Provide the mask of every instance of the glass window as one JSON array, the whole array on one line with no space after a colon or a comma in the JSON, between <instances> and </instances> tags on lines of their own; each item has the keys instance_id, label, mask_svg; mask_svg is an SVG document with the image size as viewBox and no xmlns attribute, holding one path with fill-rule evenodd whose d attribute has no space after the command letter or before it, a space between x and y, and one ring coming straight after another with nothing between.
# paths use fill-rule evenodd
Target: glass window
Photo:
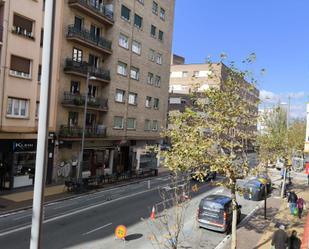
<instances>
[{"instance_id":1,"label":"glass window","mask_svg":"<svg viewBox=\"0 0 309 249\"><path fill-rule=\"evenodd\" d=\"M193 73L193 77L199 77L199 71L194 71Z\"/></svg>"},{"instance_id":2,"label":"glass window","mask_svg":"<svg viewBox=\"0 0 309 249\"><path fill-rule=\"evenodd\" d=\"M157 131L158 129L158 121L157 120L153 120L152 125L152 129L153 131Z\"/></svg>"},{"instance_id":3,"label":"glass window","mask_svg":"<svg viewBox=\"0 0 309 249\"><path fill-rule=\"evenodd\" d=\"M187 71L183 71L182 73L182 77L185 77L183 78L188 77L188 72Z\"/></svg>"},{"instance_id":4,"label":"glass window","mask_svg":"<svg viewBox=\"0 0 309 249\"><path fill-rule=\"evenodd\" d=\"M121 11L121 17L128 21L130 20L130 9L123 5L122 4Z\"/></svg>"},{"instance_id":5,"label":"glass window","mask_svg":"<svg viewBox=\"0 0 309 249\"><path fill-rule=\"evenodd\" d=\"M115 116L114 119L114 128L119 129L123 129L123 117L119 116Z\"/></svg>"},{"instance_id":6,"label":"glass window","mask_svg":"<svg viewBox=\"0 0 309 249\"><path fill-rule=\"evenodd\" d=\"M162 54L158 53L157 52L156 61L157 64L162 64Z\"/></svg>"},{"instance_id":7,"label":"glass window","mask_svg":"<svg viewBox=\"0 0 309 249\"><path fill-rule=\"evenodd\" d=\"M127 121L127 129L136 129L136 119L134 118L128 118Z\"/></svg>"},{"instance_id":8,"label":"glass window","mask_svg":"<svg viewBox=\"0 0 309 249\"><path fill-rule=\"evenodd\" d=\"M139 69L135 67L131 67L130 76L132 79L139 80Z\"/></svg>"},{"instance_id":9,"label":"glass window","mask_svg":"<svg viewBox=\"0 0 309 249\"><path fill-rule=\"evenodd\" d=\"M151 24L151 29L150 33L152 37L156 37L156 26L152 25Z\"/></svg>"},{"instance_id":10,"label":"glass window","mask_svg":"<svg viewBox=\"0 0 309 249\"><path fill-rule=\"evenodd\" d=\"M160 8L160 19L165 20L165 10L162 8Z\"/></svg>"},{"instance_id":11,"label":"glass window","mask_svg":"<svg viewBox=\"0 0 309 249\"><path fill-rule=\"evenodd\" d=\"M154 74L149 72L148 71L147 83L152 85L154 81Z\"/></svg>"},{"instance_id":12,"label":"glass window","mask_svg":"<svg viewBox=\"0 0 309 249\"><path fill-rule=\"evenodd\" d=\"M36 103L35 117L38 118L39 114L39 108L40 104L38 100Z\"/></svg>"},{"instance_id":13,"label":"glass window","mask_svg":"<svg viewBox=\"0 0 309 249\"><path fill-rule=\"evenodd\" d=\"M135 93L129 93L128 99L128 103L132 105L137 105L137 94Z\"/></svg>"},{"instance_id":14,"label":"glass window","mask_svg":"<svg viewBox=\"0 0 309 249\"><path fill-rule=\"evenodd\" d=\"M78 125L78 112L69 112L68 119L68 125L69 127L73 127Z\"/></svg>"},{"instance_id":15,"label":"glass window","mask_svg":"<svg viewBox=\"0 0 309 249\"><path fill-rule=\"evenodd\" d=\"M28 116L29 104L29 100L14 98L10 98L9 96L7 104L7 115L9 116L16 117L27 118Z\"/></svg>"},{"instance_id":16,"label":"glass window","mask_svg":"<svg viewBox=\"0 0 309 249\"><path fill-rule=\"evenodd\" d=\"M120 102L124 102L125 91L120 89L116 89L115 100L115 101Z\"/></svg>"},{"instance_id":17,"label":"glass window","mask_svg":"<svg viewBox=\"0 0 309 249\"><path fill-rule=\"evenodd\" d=\"M32 60L21 57L13 55L11 55L10 70L10 74L16 76L29 79L31 78L31 61Z\"/></svg>"},{"instance_id":18,"label":"glass window","mask_svg":"<svg viewBox=\"0 0 309 249\"><path fill-rule=\"evenodd\" d=\"M80 82L78 81L71 81L71 85L70 92L74 94L79 94L80 92Z\"/></svg>"},{"instance_id":19,"label":"glass window","mask_svg":"<svg viewBox=\"0 0 309 249\"><path fill-rule=\"evenodd\" d=\"M154 98L153 108L155 109L159 109L159 99L158 98Z\"/></svg>"},{"instance_id":20,"label":"glass window","mask_svg":"<svg viewBox=\"0 0 309 249\"><path fill-rule=\"evenodd\" d=\"M141 53L141 43L134 40L132 43L132 51L135 53L140 55Z\"/></svg>"},{"instance_id":21,"label":"glass window","mask_svg":"<svg viewBox=\"0 0 309 249\"><path fill-rule=\"evenodd\" d=\"M152 11L153 13L157 15L158 13L158 4L154 1L153 0Z\"/></svg>"},{"instance_id":22,"label":"glass window","mask_svg":"<svg viewBox=\"0 0 309 249\"><path fill-rule=\"evenodd\" d=\"M142 22L143 18L140 16L136 14L134 16L134 24L137 28L141 29L142 27Z\"/></svg>"},{"instance_id":23,"label":"glass window","mask_svg":"<svg viewBox=\"0 0 309 249\"><path fill-rule=\"evenodd\" d=\"M152 49L150 49L149 52L149 60L154 61L155 61L155 51Z\"/></svg>"},{"instance_id":24,"label":"glass window","mask_svg":"<svg viewBox=\"0 0 309 249\"><path fill-rule=\"evenodd\" d=\"M97 86L93 85L88 85L88 96L91 97L96 97L97 93Z\"/></svg>"},{"instance_id":25,"label":"glass window","mask_svg":"<svg viewBox=\"0 0 309 249\"><path fill-rule=\"evenodd\" d=\"M79 62L82 62L83 52L81 49L73 48L73 59L72 57L73 61Z\"/></svg>"},{"instance_id":26,"label":"glass window","mask_svg":"<svg viewBox=\"0 0 309 249\"><path fill-rule=\"evenodd\" d=\"M120 46L125 48L128 49L129 47L129 39L126 35L120 34L119 37L119 44Z\"/></svg>"},{"instance_id":27,"label":"glass window","mask_svg":"<svg viewBox=\"0 0 309 249\"><path fill-rule=\"evenodd\" d=\"M144 129L145 131L149 131L151 128L151 124L150 120L146 119L145 122Z\"/></svg>"},{"instance_id":28,"label":"glass window","mask_svg":"<svg viewBox=\"0 0 309 249\"><path fill-rule=\"evenodd\" d=\"M148 96L146 96L146 100L145 105L147 108L151 108L151 105L152 97Z\"/></svg>"},{"instance_id":29,"label":"glass window","mask_svg":"<svg viewBox=\"0 0 309 249\"><path fill-rule=\"evenodd\" d=\"M156 74L155 81L155 86L159 87L161 84L161 77L157 75Z\"/></svg>"},{"instance_id":30,"label":"glass window","mask_svg":"<svg viewBox=\"0 0 309 249\"><path fill-rule=\"evenodd\" d=\"M117 71L118 74L125 76L127 76L127 64L126 64L122 62L118 62Z\"/></svg>"},{"instance_id":31,"label":"glass window","mask_svg":"<svg viewBox=\"0 0 309 249\"><path fill-rule=\"evenodd\" d=\"M165 40L164 39L164 32L160 30L159 31L158 39L161 41Z\"/></svg>"},{"instance_id":32,"label":"glass window","mask_svg":"<svg viewBox=\"0 0 309 249\"><path fill-rule=\"evenodd\" d=\"M83 19L79 17L75 16L74 21L74 28L78 30L81 30L83 25Z\"/></svg>"}]
</instances>

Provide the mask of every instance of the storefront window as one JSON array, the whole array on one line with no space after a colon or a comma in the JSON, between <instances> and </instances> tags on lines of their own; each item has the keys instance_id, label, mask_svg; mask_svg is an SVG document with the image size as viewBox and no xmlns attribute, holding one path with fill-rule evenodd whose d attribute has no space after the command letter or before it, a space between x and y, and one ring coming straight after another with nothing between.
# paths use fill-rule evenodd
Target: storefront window
<instances>
[{"instance_id":1,"label":"storefront window","mask_svg":"<svg viewBox=\"0 0 309 249\"><path fill-rule=\"evenodd\" d=\"M19 187L28 186L33 184L33 182L35 171L35 164L36 152L15 152L13 158L13 166L14 174L13 172L14 178L13 187Z\"/></svg>"}]
</instances>

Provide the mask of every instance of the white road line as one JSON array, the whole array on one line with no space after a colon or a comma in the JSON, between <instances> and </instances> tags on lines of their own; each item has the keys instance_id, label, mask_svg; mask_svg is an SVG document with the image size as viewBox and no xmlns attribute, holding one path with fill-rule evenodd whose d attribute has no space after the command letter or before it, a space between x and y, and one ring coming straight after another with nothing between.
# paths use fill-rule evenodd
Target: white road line
<instances>
[{"instance_id":1,"label":"white road line","mask_svg":"<svg viewBox=\"0 0 309 249\"><path fill-rule=\"evenodd\" d=\"M12 219L16 221L18 220L32 216L32 213L29 214Z\"/></svg>"},{"instance_id":2,"label":"white road line","mask_svg":"<svg viewBox=\"0 0 309 249\"><path fill-rule=\"evenodd\" d=\"M106 205L110 203L111 203L136 196L142 194L153 191L155 189L149 189L151 190L146 190L129 195L121 197L118 198L107 202L97 204L88 206L84 208L75 210L75 211L70 210L70 212L69 213L65 213L61 215L56 216L43 221L43 225L44 224L61 219L67 217L84 212L92 209ZM3 232L0 232L0 237L2 237L19 231L27 229L31 227L30 223L29 225L24 226L11 230Z\"/></svg>"},{"instance_id":3,"label":"white road line","mask_svg":"<svg viewBox=\"0 0 309 249\"><path fill-rule=\"evenodd\" d=\"M88 232L81 234L83 235L87 235L99 230L109 226L113 224L112 223L108 223L108 224L102 226L92 230Z\"/></svg>"}]
</instances>

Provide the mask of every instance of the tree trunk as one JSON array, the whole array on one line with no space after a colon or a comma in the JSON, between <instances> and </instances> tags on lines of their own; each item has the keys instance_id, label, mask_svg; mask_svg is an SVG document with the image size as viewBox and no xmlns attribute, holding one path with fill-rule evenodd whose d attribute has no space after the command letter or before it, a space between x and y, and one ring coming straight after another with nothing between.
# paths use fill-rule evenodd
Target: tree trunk
<instances>
[{"instance_id":1,"label":"tree trunk","mask_svg":"<svg viewBox=\"0 0 309 249\"><path fill-rule=\"evenodd\" d=\"M234 181L232 182L231 195L232 201L233 213L232 220L231 239L231 249L236 249L237 245L237 210L236 193L236 182Z\"/></svg>"}]
</instances>

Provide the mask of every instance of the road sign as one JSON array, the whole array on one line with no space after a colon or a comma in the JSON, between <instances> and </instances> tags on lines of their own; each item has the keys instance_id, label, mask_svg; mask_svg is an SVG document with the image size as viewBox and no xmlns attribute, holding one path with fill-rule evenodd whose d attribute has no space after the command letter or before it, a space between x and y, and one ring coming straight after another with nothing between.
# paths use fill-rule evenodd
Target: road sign
<instances>
[{"instance_id":1,"label":"road sign","mask_svg":"<svg viewBox=\"0 0 309 249\"><path fill-rule=\"evenodd\" d=\"M127 232L127 228L123 225L120 225L116 227L115 232L115 236L119 239L124 239L126 236Z\"/></svg>"}]
</instances>

